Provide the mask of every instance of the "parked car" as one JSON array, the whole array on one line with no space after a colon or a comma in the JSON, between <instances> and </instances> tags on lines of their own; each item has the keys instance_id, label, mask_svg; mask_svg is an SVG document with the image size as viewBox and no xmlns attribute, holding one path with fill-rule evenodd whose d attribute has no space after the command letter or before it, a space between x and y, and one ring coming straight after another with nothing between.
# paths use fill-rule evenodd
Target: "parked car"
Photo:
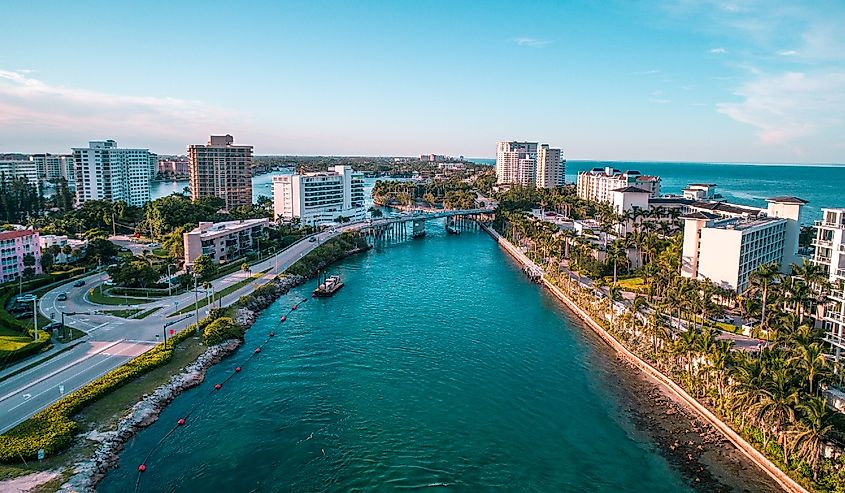
<instances>
[{"instance_id":1,"label":"parked car","mask_svg":"<svg viewBox=\"0 0 845 493\"><path fill-rule=\"evenodd\" d=\"M57 301L65 301L69 298L68 297L67 293L60 293L57 297Z\"/></svg>"},{"instance_id":2,"label":"parked car","mask_svg":"<svg viewBox=\"0 0 845 493\"><path fill-rule=\"evenodd\" d=\"M73 286L76 287L80 287L85 285L85 281L80 279L81 280L77 280L79 281L74 282Z\"/></svg>"},{"instance_id":3,"label":"parked car","mask_svg":"<svg viewBox=\"0 0 845 493\"><path fill-rule=\"evenodd\" d=\"M316 242L317 238L314 236L313 236L309 238L309 242Z\"/></svg>"}]
</instances>

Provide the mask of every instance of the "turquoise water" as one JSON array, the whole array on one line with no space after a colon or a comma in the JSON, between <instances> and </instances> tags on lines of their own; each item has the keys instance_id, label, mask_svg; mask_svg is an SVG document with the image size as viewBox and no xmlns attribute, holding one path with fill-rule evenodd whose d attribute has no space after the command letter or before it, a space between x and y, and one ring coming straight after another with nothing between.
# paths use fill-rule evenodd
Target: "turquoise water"
<instances>
[{"instance_id":1,"label":"turquoise water","mask_svg":"<svg viewBox=\"0 0 845 493\"><path fill-rule=\"evenodd\" d=\"M444 235L442 224L429 224L427 238L390 245L348 259L334 267L348 285L333 298L308 300L278 328L279 314L310 292L310 285L295 290L267 309L247 334L245 348L210 370L204 384L178 397L163 413L160 421L140 433L121 454L121 468L106 476L97 491L108 493L134 490L137 465L182 415L239 364L245 369L205 402L150 458L138 492L176 491L387 491L427 489L433 491L608 491L689 492L684 479L634 427L609 376L617 363L606 355L609 350L586 335L554 299L526 280L514 263L484 233L466 232L458 237ZM278 332L257 358L244 361L273 328Z\"/></svg>"}]
</instances>

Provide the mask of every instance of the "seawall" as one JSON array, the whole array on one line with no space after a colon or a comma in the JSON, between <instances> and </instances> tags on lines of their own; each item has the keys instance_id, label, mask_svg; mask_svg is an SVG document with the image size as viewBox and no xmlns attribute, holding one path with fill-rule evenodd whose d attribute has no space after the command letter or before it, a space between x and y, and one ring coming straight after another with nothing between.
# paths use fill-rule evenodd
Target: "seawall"
<instances>
[{"instance_id":1,"label":"seawall","mask_svg":"<svg viewBox=\"0 0 845 493\"><path fill-rule=\"evenodd\" d=\"M691 396L671 379L629 350L610 334L585 311L573 301L559 288L543 277L541 282L607 344L615 350L617 354L636 367L656 383L661 385L691 411L710 424L717 430L752 462L765 472L786 491L793 493L809 493L806 489L785 473L696 399ZM488 233L500 246L525 267L538 268L535 263L497 232L485 225L481 224L482 229Z\"/></svg>"}]
</instances>

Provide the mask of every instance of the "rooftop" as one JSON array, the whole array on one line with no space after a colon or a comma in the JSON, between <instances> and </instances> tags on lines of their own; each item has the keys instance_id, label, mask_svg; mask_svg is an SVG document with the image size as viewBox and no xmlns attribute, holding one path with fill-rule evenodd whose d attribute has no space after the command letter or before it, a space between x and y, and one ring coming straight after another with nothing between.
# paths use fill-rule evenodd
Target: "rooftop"
<instances>
[{"instance_id":1,"label":"rooftop","mask_svg":"<svg viewBox=\"0 0 845 493\"><path fill-rule=\"evenodd\" d=\"M720 216L711 213L700 211L692 213L679 217L682 219L709 220L718 219Z\"/></svg>"},{"instance_id":2,"label":"rooftop","mask_svg":"<svg viewBox=\"0 0 845 493\"><path fill-rule=\"evenodd\" d=\"M259 219L254 219L227 221L217 223L203 222L196 228L188 233L188 234L215 235L225 233L238 231L263 224L268 224L269 220L266 218L261 218Z\"/></svg>"},{"instance_id":3,"label":"rooftop","mask_svg":"<svg viewBox=\"0 0 845 493\"><path fill-rule=\"evenodd\" d=\"M650 198L649 201L650 204L678 204L689 205L695 202L691 199L680 196L662 196L655 198Z\"/></svg>"},{"instance_id":4,"label":"rooftop","mask_svg":"<svg viewBox=\"0 0 845 493\"><path fill-rule=\"evenodd\" d=\"M633 186L628 186L618 189L612 190L612 192L635 193L641 193L650 194L650 192L646 190Z\"/></svg>"},{"instance_id":5,"label":"rooftop","mask_svg":"<svg viewBox=\"0 0 845 493\"><path fill-rule=\"evenodd\" d=\"M724 202L706 201L700 201L690 204L690 207L697 209L703 209L711 211L715 211L724 212L730 214L747 214L756 216L762 212L762 210L758 208L737 205Z\"/></svg>"},{"instance_id":6,"label":"rooftop","mask_svg":"<svg viewBox=\"0 0 845 493\"><path fill-rule=\"evenodd\" d=\"M773 197L766 200L769 202L774 202L794 204L807 204L808 201L792 196L779 196L777 197Z\"/></svg>"}]
</instances>

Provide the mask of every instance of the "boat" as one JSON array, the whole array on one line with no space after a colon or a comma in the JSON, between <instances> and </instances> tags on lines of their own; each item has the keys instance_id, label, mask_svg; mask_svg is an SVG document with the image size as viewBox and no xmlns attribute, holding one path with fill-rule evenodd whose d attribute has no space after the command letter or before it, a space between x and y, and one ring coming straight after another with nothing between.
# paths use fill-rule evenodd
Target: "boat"
<instances>
[{"instance_id":1,"label":"boat","mask_svg":"<svg viewBox=\"0 0 845 493\"><path fill-rule=\"evenodd\" d=\"M448 234L459 235L461 234L461 230L456 227L454 222L451 222L446 226L446 230Z\"/></svg>"},{"instance_id":2,"label":"boat","mask_svg":"<svg viewBox=\"0 0 845 493\"><path fill-rule=\"evenodd\" d=\"M339 276L335 275L323 277L321 280L318 275L319 284L312 294L316 297L329 297L333 295L344 286L344 284Z\"/></svg>"}]
</instances>

